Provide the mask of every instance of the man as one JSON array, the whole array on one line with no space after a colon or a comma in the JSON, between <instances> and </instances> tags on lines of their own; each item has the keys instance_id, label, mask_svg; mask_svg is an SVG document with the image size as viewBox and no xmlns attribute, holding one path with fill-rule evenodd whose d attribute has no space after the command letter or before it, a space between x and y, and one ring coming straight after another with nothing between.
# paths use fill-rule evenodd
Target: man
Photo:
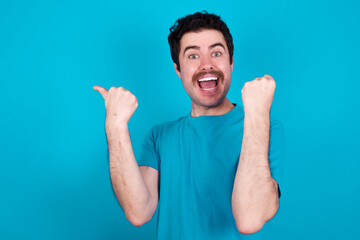
<instances>
[{"instance_id":1,"label":"man","mask_svg":"<svg viewBox=\"0 0 360 240\"><path fill-rule=\"evenodd\" d=\"M179 19L174 25L168 38L175 70L192 102L191 113L175 121L157 125L147 134L141 158L136 162L132 148L128 128L128 122L137 107L137 98L126 89L113 87L108 91L100 86L93 87L103 96L107 113L105 127L108 140L111 178L114 190L128 220L135 226L141 226L151 219L159 203L159 209L157 239L242 239L243 234L251 234L260 230L278 211L280 192L276 181L282 148L282 125L276 121L270 121L269 114L275 89L275 82L271 76L267 75L246 83L241 91L244 109L230 102L226 96L230 86L233 68L233 44L232 37L226 25L218 16L204 12L198 13Z\"/></svg>"}]
</instances>

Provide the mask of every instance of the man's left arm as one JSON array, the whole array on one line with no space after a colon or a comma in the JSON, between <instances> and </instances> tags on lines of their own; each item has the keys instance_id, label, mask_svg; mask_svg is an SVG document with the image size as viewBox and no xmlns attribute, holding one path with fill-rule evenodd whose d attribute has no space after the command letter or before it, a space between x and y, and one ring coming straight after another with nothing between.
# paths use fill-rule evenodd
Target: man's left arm
<instances>
[{"instance_id":1,"label":"man's left arm","mask_svg":"<svg viewBox=\"0 0 360 240\"><path fill-rule=\"evenodd\" d=\"M232 209L237 228L242 234L251 234L259 231L268 220L275 216L279 206L278 185L271 175L268 156L269 148L270 122L270 110L275 89L275 82L271 76L265 74L265 76L246 83L242 90L242 96L245 114L244 119L244 127L242 144L240 157L233 188L232 199Z\"/></svg>"}]
</instances>

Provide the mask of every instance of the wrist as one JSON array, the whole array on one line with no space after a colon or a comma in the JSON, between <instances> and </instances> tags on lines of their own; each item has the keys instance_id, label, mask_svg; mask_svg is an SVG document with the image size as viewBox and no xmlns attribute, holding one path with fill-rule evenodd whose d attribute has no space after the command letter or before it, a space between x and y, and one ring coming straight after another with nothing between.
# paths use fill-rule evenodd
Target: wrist
<instances>
[{"instance_id":1,"label":"wrist","mask_svg":"<svg viewBox=\"0 0 360 240\"><path fill-rule=\"evenodd\" d=\"M265 119L270 117L270 112L266 110L250 110L244 109L244 113L245 117L249 118L253 118L257 119L261 118L265 118Z\"/></svg>"},{"instance_id":2,"label":"wrist","mask_svg":"<svg viewBox=\"0 0 360 240\"><path fill-rule=\"evenodd\" d=\"M270 114L267 112L245 112L244 119L244 127L246 128L250 128L255 131L266 132L266 134L269 130L270 126Z\"/></svg>"},{"instance_id":3,"label":"wrist","mask_svg":"<svg viewBox=\"0 0 360 240\"><path fill-rule=\"evenodd\" d=\"M115 135L113 134L119 135L117 134L122 135L124 133L128 133L128 123L124 122L114 124L106 121L105 124L105 130L108 137L111 136Z\"/></svg>"}]
</instances>

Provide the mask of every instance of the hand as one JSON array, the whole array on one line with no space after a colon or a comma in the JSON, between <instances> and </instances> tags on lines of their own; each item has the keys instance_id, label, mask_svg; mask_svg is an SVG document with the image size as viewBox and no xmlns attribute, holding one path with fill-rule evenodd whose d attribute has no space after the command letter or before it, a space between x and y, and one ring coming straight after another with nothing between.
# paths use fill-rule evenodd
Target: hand
<instances>
[{"instance_id":1,"label":"hand","mask_svg":"<svg viewBox=\"0 0 360 240\"><path fill-rule=\"evenodd\" d=\"M107 112L106 119L105 127L107 130L118 127L122 126L125 124L127 125L131 117L137 108L138 104L136 97L129 91L121 87L111 87L108 92L105 88L98 86L94 86L93 89L97 91L101 94L105 101L105 107Z\"/></svg>"},{"instance_id":2,"label":"hand","mask_svg":"<svg viewBox=\"0 0 360 240\"><path fill-rule=\"evenodd\" d=\"M254 80L245 83L241 91L244 108L245 113L252 114L252 113L256 114L261 113L269 114L271 107L276 86L274 79L269 75L264 75L263 77L259 77Z\"/></svg>"}]
</instances>

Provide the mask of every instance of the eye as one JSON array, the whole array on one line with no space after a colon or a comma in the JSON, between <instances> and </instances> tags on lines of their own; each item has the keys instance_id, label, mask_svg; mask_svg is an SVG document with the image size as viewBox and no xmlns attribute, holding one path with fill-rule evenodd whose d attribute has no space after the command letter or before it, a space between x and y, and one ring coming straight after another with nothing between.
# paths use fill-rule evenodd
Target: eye
<instances>
[{"instance_id":1,"label":"eye","mask_svg":"<svg viewBox=\"0 0 360 240\"><path fill-rule=\"evenodd\" d=\"M196 54L190 54L189 57L189 59L197 59L199 56Z\"/></svg>"},{"instance_id":2,"label":"eye","mask_svg":"<svg viewBox=\"0 0 360 240\"><path fill-rule=\"evenodd\" d=\"M218 57L222 55L223 54L219 51L217 51L212 54L212 55L216 57Z\"/></svg>"}]
</instances>

